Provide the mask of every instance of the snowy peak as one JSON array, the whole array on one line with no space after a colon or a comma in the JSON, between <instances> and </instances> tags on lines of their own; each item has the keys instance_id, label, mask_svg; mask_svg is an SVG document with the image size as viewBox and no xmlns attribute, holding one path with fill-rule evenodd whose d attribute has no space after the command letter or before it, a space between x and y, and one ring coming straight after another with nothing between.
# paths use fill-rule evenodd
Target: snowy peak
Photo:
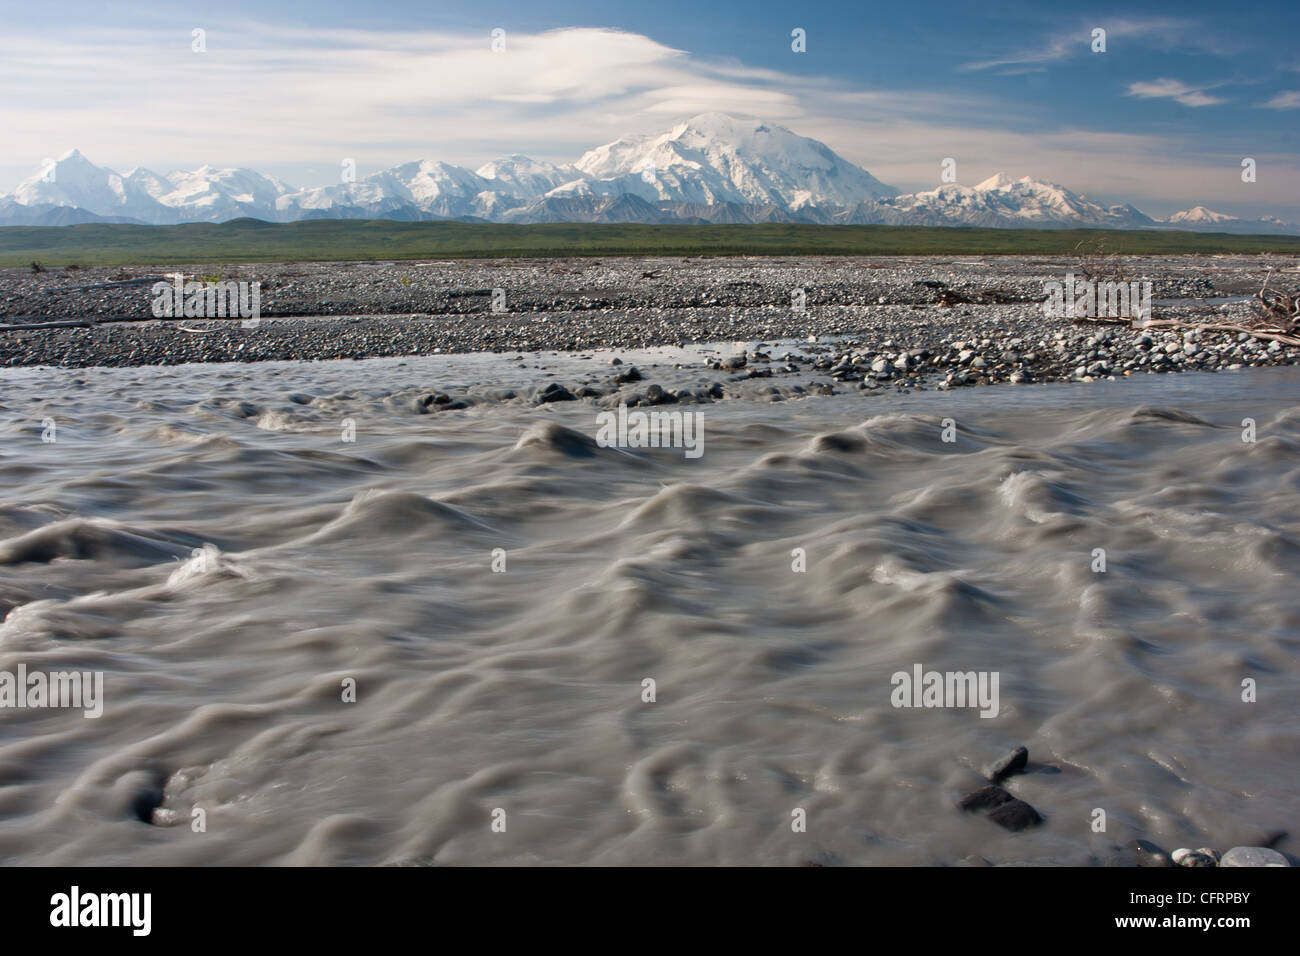
<instances>
[{"instance_id":1,"label":"snowy peak","mask_svg":"<svg viewBox=\"0 0 1300 956\"><path fill-rule=\"evenodd\" d=\"M975 191L981 192L997 190L1014 185L1018 181L1004 173L1000 172L983 181L974 187ZM1028 176L1021 180L1021 182L1029 181Z\"/></svg>"},{"instance_id":2,"label":"snowy peak","mask_svg":"<svg viewBox=\"0 0 1300 956\"><path fill-rule=\"evenodd\" d=\"M102 216L118 216L137 217L137 213L145 213L153 203L152 197L110 169L94 165L75 148L64 153L55 161L44 166L22 182L11 196L15 202L25 205L71 206Z\"/></svg>"},{"instance_id":3,"label":"snowy peak","mask_svg":"<svg viewBox=\"0 0 1300 956\"><path fill-rule=\"evenodd\" d=\"M534 198L581 177L580 171L572 165L559 166L551 163L535 160L523 155L515 154L485 164L475 171L476 175L490 183L490 189L494 191L507 192L524 199Z\"/></svg>"},{"instance_id":4,"label":"snowy peak","mask_svg":"<svg viewBox=\"0 0 1300 956\"><path fill-rule=\"evenodd\" d=\"M1169 223L1200 224L1214 224L1233 221L1238 221L1238 217L1212 211L1203 206L1199 205L1189 210L1178 212L1169 217ZM1275 220L1277 217L1264 217L1264 220Z\"/></svg>"},{"instance_id":5,"label":"snowy peak","mask_svg":"<svg viewBox=\"0 0 1300 956\"><path fill-rule=\"evenodd\" d=\"M611 181L611 188L625 182L625 190L670 202L773 204L793 209L809 205L845 205L897 195L897 191L873 178L867 171L848 162L820 142L800 136L783 127L717 113L704 113L682 122L662 134L620 139L589 151L574 165L590 179Z\"/></svg>"}]
</instances>

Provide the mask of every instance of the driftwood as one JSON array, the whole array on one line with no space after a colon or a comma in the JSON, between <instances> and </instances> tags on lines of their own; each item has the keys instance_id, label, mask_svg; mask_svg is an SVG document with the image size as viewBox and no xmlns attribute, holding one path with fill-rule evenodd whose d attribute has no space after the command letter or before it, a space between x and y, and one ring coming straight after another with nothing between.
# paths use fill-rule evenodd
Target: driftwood
<instances>
[{"instance_id":1,"label":"driftwood","mask_svg":"<svg viewBox=\"0 0 1300 956\"><path fill-rule=\"evenodd\" d=\"M1270 271L1255 299L1255 305L1266 317L1284 324L1286 331L1300 332L1300 290L1289 294L1267 290L1268 283L1272 276Z\"/></svg>"},{"instance_id":2,"label":"driftwood","mask_svg":"<svg viewBox=\"0 0 1300 956\"><path fill-rule=\"evenodd\" d=\"M28 322L20 324L5 324L0 320L0 332L24 331L59 328L89 328L99 325L113 323L146 322L179 322L191 317L117 316L104 316L66 320L35 322ZM243 321L242 317L232 316L224 319L207 319L204 321ZM185 331L217 331L216 329L200 330L177 326ZM39 316L16 316L15 319L35 319Z\"/></svg>"},{"instance_id":3,"label":"driftwood","mask_svg":"<svg viewBox=\"0 0 1300 956\"><path fill-rule=\"evenodd\" d=\"M1162 327L1176 329L1245 333L1255 338L1270 341L1276 341L1287 345L1300 346L1300 338L1285 334L1280 330L1219 323L1203 323L1185 322L1181 320L1151 320L1145 325L1134 328L1142 328Z\"/></svg>"},{"instance_id":4,"label":"driftwood","mask_svg":"<svg viewBox=\"0 0 1300 956\"><path fill-rule=\"evenodd\" d=\"M93 284L73 287L55 287L41 290L48 294L55 295L64 293L124 287L167 281L167 277L155 276Z\"/></svg>"},{"instance_id":5,"label":"driftwood","mask_svg":"<svg viewBox=\"0 0 1300 956\"><path fill-rule=\"evenodd\" d=\"M1271 271L1251 302L1260 314L1260 318L1248 324L1201 322L1177 319L1149 320L1139 323L1130 318L1086 317L1075 317L1074 321L1081 324L1124 325L1134 329L1159 328L1174 330L1192 330L1245 334L1260 340L1275 341L1288 346L1300 346L1300 291L1286 293L1267 290L1272 275Z\"/></svg>"},{"instance_id":6,"label":"driftwood","mask_svg":"<svg viewBox=\"0 0 1300 956\"><path fill-rule=\"evenodd\" d=\"M1086 280L1098 279L1113 271L1121 282L1126 281L1123 267L1124 257L1117 253L1105 253L1104 248L1107 237L1102 236L1094 239L1082 240L1075 245L1075 252L1079 258L1078 268Z\"/></svg>"},{"instance_id":7,"label":"driftwood","mask_svg":"<svg viewBox=\"0 0 1300 956\"><path fill-rule=\"evenodd\" d=\"M7 331L22 331L55 328L83 328L93 326L95 322L88 320L69 320L52 322L30 324L0 325L0 332Z\"/></svg>"}]
</instances>

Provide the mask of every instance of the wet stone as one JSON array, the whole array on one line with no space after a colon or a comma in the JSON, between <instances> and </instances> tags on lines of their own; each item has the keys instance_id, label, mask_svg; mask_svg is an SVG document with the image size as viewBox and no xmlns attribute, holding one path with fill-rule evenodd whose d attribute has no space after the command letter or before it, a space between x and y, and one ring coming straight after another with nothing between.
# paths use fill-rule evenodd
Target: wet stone
<instances>
[{"instance_id":1,"label":"wet stone","mask_svg":"<svg viewBox=\"0 0 1300 956\"><path fill-rule=\"evenodd\" d=\"M1174 865L1169 855L1157 845L1149 841L1136 839L1126 844L1138 865L1142 867L1170 867Z\"/></svg>"},{"instance_id":2,"label":"wet stone","mask_svg":"<svg viewBox=\"0 0 1300 956\"><path fill-rule=\"evenodd\" d=\"M1014 798L1009 802L998 806L988 814L988 819L1011 831L1017 832L1042 823L1042 818L1033 807L1023 800Z\"/></svg>"},{"instance_id":3,"label":"wet stone","mask_svg":"<svg viewBox=\"0 0 1300 956\"><path fill-rule=\"evenodd\" d=\"M1187 848L1180 848L1173 851L1172 859L1176 866L1193 868L1212 867L1217 865L1216 860L1211 856L1199 851L1195 851Z\"/></svg>"},{"instance_id":4,"label":"wet stone","mask_svg":"<svg viewBox=\"0 0 1300 956\"><path fill-rule=\"evenodd\" d=\"M1025 746L1017 746L1014 750L991 765L984 775L994 783L999 783L1007 777L1023 772L1028 762L1029 753Z\"/></svg>"},{"instance_id":5,"label":"wet stone","mask_svg":"<svg viewBox=\"0 0 1300 956\"><path fill-rule=\"evenodd\" d=\"M1234 847L1226 852L1223 856L1220 865L1224 867L1291 867L1290 862L1281 852L1263 847Z\"/></svg>"}]
</instances>

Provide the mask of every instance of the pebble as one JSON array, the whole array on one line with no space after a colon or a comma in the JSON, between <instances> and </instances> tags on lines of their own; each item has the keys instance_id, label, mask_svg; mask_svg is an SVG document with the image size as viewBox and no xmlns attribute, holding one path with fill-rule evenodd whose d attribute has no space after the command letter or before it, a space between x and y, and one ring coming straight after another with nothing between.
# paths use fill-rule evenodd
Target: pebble
<instances>
[{"instance_id":1,"label":"pebble","mask_svg":"<svg viewBox=\"0 0 1300 956\"><path fill-rule=\"evenodd\" d=\"M1180 848L1173 851L1171 858L1175 865L1185 867L1212 867L1217 865L1216 859L1204 852L1197 850L1196 851L1186 848Z\"/></svg>"},{"instance_id":2,"label":"pebble","mask_svg":"<svg viewBox=\"0 0 1300 956\"><path fill-rule=\"evenodd\" d=\"M1262 847L1235 847L1224 853L1219 865L1223 867L1291 867L1290 862L1283 854L1275 850Z\"/></svg>"}]
</instances>

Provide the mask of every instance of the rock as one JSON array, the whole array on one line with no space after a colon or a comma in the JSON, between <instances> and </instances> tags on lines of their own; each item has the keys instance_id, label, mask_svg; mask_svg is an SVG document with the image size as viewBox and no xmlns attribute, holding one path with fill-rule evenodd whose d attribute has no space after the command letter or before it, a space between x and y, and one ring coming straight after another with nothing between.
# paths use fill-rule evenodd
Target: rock
<instances>
[{"instance_id":1,"label":"rock","mask_svg":"<svg viewBox=\"0 0 1300 956\"><path fill-rule=\"evenodd\" d=\"M1225 867L1290 867L1290 863L1284 855L1278 851L1262 847L1235 847L1225 852L1219 865Z\"/></svg>"},{"instance_id":2,"label":"rock","mask_svg":"<svg viewBox=\"0 0 1300 956\"><path fill-rule=\"evenodd\" d=\"M1174 865L1185 867L1212 867L1217 865L1215 858L1204 853L1186 848L1180 848L1173 851L1171 857Z\"/></svg>"},{"instance_id":3,"label":"rock","mask_svg":"<svg viewBox=\"0 0 1300 956\"><path fill-rule=\"evenodd\" d=\"M640 372L634 365L626 369L615 376L615 383L627 383L640 381L642 377Z\"/></svg>"},{"instance_id":4,"label":"rock","mask_svg":"<svg viewBox=\"0 0 1300 956\"><path fill-rule=\"evenodd\" d=\"M748 363L745 355L734 355L723 360L722 365L723 369L737 369L742 368Z\"/></svg>"},{"instance_id":5,"label":"rock","mask_svg":"<svg viewBox=\"0 0 1300 956\"><path fill-rule=\"evenodd\" d=\"M162 805L164 798L163 790L159 787L148 787L136 791L131 800L131 813L141 822L152 824L154 810Z\"/></svg>"},{"instance_id":6,"label":"rock","mask_svg":"<svg viewBox=\"0 0 1300 956\"><path fill-rule=\"evenodd\" d=\"M1126 846L1132 853L1139 867L1170 867L1174 865L1168 854L1155 844L1141 839L1135 839Z\"/></svg>"},{"instance_id":7,"label":"rock","mask_svg":"<svg viewBox=\"0 0 1300 956\"><path fill-rule=\"evenodd\" d=\"M985 776L995 784L999 783L1007 777L1023 772L1028 762L1028 749L1023 746L1017 746L1014 750L997 761L986 770Z\"/></svg>"},{"instance_id":8,"label":"rock","mask_svg":"<svg viewBox=\"0 0 1300 956\"><path fill-rule=\"evenodd\" d=\"M1214 849L1202 847L1197 849L1195 852L1210 858L1214 861L1214 865L1218 865L1221 860L1221 854Z\"/></svg>"},{"instance_id":9,"label":"rock","mask_svg":"<svg viewBox=\"0 0 1300 956\"><path fill-rule=\"evenodd\" d=\"M967 812L976 812L987 811L987 818L1010 831L1018 831L1042 822L1041 816L1027 803L1014 797L999 786L987 786L969 794L959 802L959 808Z\"/></svg>"},{"instance_id":10,"label":"rock","mask_svg":"<svg viewBox=\"0 0 1300 956\"><path fill-rule=\"evenodd\" d=\"M1042 822L1042 818L1032 806L1022 800L1014 798L1009 802L998 806L988 814L988 819L1011 831L1016 832L1038 824Z\"/></svg>"},{"instance_id":11,"label":"rock","mask_svg":"<svg viewBox=\"0 0 1300 956\"><path fill-rule=\"evenodd\" d=\"M550 383L538 398L540 403L550 403L562 401L575 401L576 397L565 387L557 383Z\"/></svg>"},{"instance_id":12,"label":"rock","mask_svg":"<svg viewBox=\"0 0 1300 956\"><path fill-rule=\"evenodd\" d=\"M1009 382L1013 384L1025 384L1032 381L1030 374L1025 369L1018 369L1009 376Z\"/></svg>"},{"instance_id":13,"label":"rock","mask_svg":"<svg viewBox=\"0 0 1300 956\"><path fill-rule=\"evenodd\" d=\"M623 364L622 360L616 357L611 359L610 364L612 366L619 366Z\"/></svg>"},{"instance_id":14,"label":"rock","mask_svg":"<svg viewBox=\"0 0 1300 956\"><path fill-rule=\"evenodd\" d=\"M647 388L645 397L648 404L653 405L669 404L677 402L677 398L674 394L666 392L659 384L652 384Z\"/></svg>"}]
</instances>

